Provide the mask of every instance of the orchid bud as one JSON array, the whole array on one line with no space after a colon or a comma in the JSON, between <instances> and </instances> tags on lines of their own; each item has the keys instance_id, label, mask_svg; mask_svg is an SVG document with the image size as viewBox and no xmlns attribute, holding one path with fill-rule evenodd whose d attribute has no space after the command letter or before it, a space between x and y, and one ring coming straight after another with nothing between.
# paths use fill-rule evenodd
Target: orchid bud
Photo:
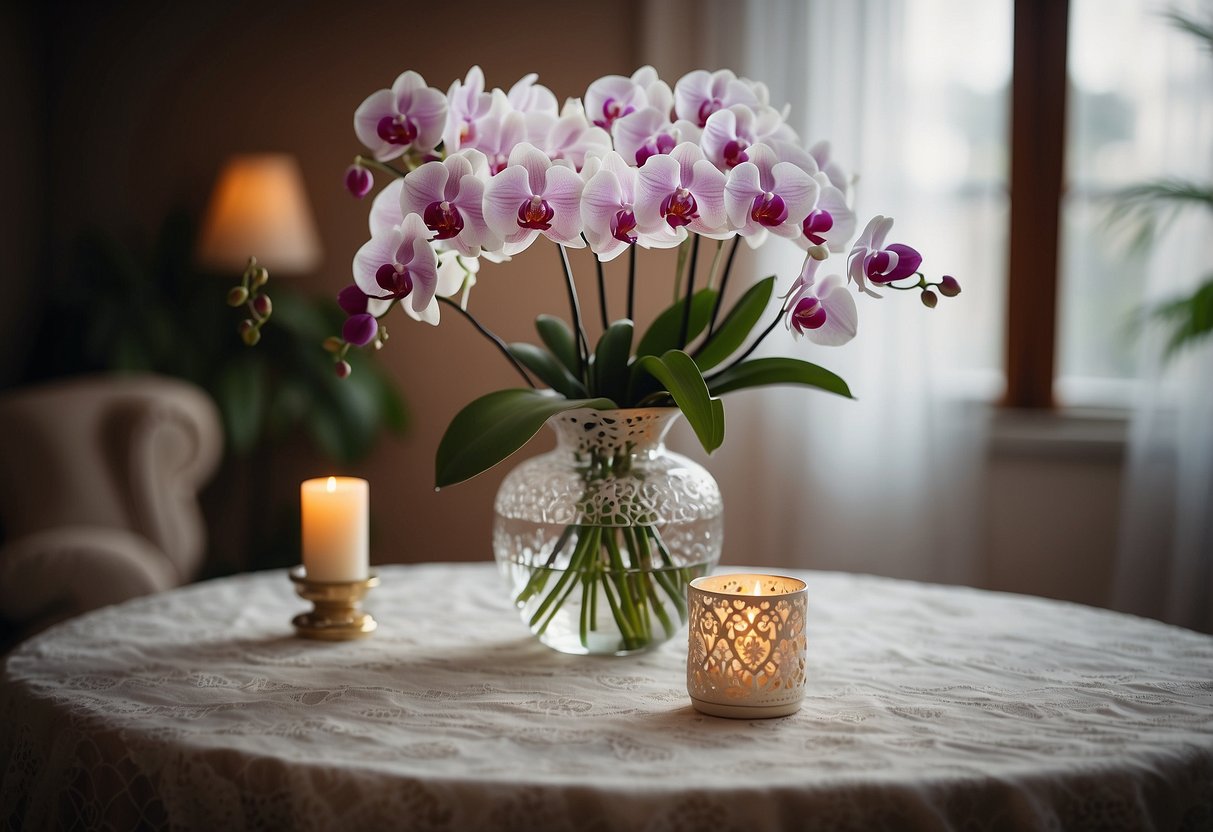
<instances>
[{"instance_id":1,"label":"orchid bud","mask_svg":"<svg viewBox=\"0 0 1213 832\"><path fill-rule=\"evenodd\" d=\"M269 278L268 270L264 267L258 266L253 272L251 279L251 286L254 288L258 288L266 284Z\"/></svg>"},{"instance_id":2,"label":"orchid bud","mask_svg":"<svg viewBox=\"0 0 1213 832\"><path fill-rule=\"evenodd\" d=\"M342 349L343 343L340 337L330 336L323 341L323 348L330 353L338 353Z\"/></svg>"},{"instance_id":3,"label":"orchid bud","mask_svg":"<svg viewBox=\"0 0 1213 832\"><path fill-rule=\"evenodd\" d=\"M946 297L954 297L961 293L961 287L959 283L953 276L945 275L942 278L938 288L940 293Z\"/></svg>"},{"instance_id":4,"label":"orchid bud","mask_svg":"<svg viewBox=\"0 0 1213 832\"><path fill-rule=\"evenodd\" d=\"M380 323L379 328L379 340L382 342L387 342L389 335L386 326Z\"/></svg>"},{"instance_id":5,"label":"orchid bud","mask_svg":"<svg viewBox=\"0 0 1213 832\"><path fill-rule=\"evenodd\" d=\"M343 288L337 295L337 304L349 315L363 314L367 312L368 304L368 296L356 285L352 284Z\"/></svg>"},{"instance_id":6,"label":"orchid bud","mask_svg":"<svg viewBox=\"0 0 1213 832\"><path fill-rule=\"evenodd\" d=\"M254 346L260 341L260 329L252 319L244 319L238 326L238 331L243 342L248 346Z\"/></svg>"},{"instance_id":7,"label":"orchid bud","mask_svg":"<svg viewBox=\"0 0 1213 832\"><path fill-rule=\"evenodd\" d=\"M378 323L373 315L365 313L348 317L342 328L342 336L347 343L360 347L370 343L375 336L378 329Z\"/></svg>"},{"instance_id":8,"label":"orchid bud","mask_svg":"<svg viewBox=\"0 0 1213 832\"><path fill-rule=\"evenodd\" d=\"M248 290L242 286L236 286L229 290L226 300L227 304L232 307L238 307L242 305L248 300L249 294Z\"/></svg>"},{"instance_id":9,"label":"orchid bud","mask_svg":"<svg viewBox=\"0 0 1213 832\"><path fill-rule=\"evenodd\" d=\"M343 360L338 360L335 365L335 371L337 376L342 379L347 378L350 374L352 369L349 363Z\"/></svg>"},{"instance_id":10,"label":"orchid bud","mask_svg":"<svg viewBox=\"0 0 1213 832\"><path fill-rule=\"evenodd\" d=\"M347 191L356 198L360 199L366 196L373 187L373 178L370 172L359 165L355 164L347 168L344 181Z\"/></svg>"},{"instance_id":11,"label":"orchid bud","mask_svg":"<svg viewBox=\"0 0 1213 832\"><path fill-rule=\"evenodd\" d=\"M252 302L252 307L255 314L262 320L267 319L272 313L272 303L268 295L262 294L254 298Z\"/></svg>"},{"instance_id":12,"label":"orchid bud","mask_svg":"<svg viewBox=\"0 0 1213 832\"><path fill-rule=\"evenodd\" d=\"M935 308L938 302L938 297L932 290L923 290L920 297L923 304L929 308Z\"/></svg>"}]
</instances>

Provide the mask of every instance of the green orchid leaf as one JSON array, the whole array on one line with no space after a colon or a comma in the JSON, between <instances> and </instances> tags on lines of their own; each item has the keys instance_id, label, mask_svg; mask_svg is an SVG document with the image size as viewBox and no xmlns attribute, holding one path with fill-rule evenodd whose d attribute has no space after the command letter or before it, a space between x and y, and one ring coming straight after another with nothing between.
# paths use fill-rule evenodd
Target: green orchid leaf
<instances>
[{"instance_id":1,"label":"green orchid leaf","mask_svg":"<svg viewBox=\"0 0 1213 832\"><path fill-rule=\"evenodd\" d=\"M707 452L711 453L722 444L724 435L724 418L722 402L713 399L700 371L692 358L682 350L669 350L659 358L655 356L642 356L637 361L638 366L658 380L681 410Z\"/></svg>"},{"instance_id":2,"label":"green orchid leaf","mask_svg":"<svg viewBox=\"0 0 1213 832\"><path fill-rule=\"evenodd\" d=\"M681 349L684 345L679 342L685 299L683 298L659 314L642 337L637 347L636 353L637 357L649 355L655 356L662 355L670 350ZM705 288L695 293L692 298L691 309L687 338L689 342L703 332L707 325L718 294L715 289Z\"/></svg>"},{"instance_id":3,"label":"green orchid leaf","mask_svg":"<svg viewBox=\"0 0 1213 832\"><path fill-rule=\"evenodd\" d=\"M712 394L719 395L736 390L761 386L780 385L796 385L813 387L853 399L846 381L832 372L812 363L796 359L777 357L748 360L725 370L706 380Z\"/></svg>"},{"instance_id":4,"label":"green orchid leaf","mask_svg":"<svg viewBox=\"0 0 1213 832\"><path fill-rule=\"evenodd\" d=\"M575 376L578 366L578 354L577 343L568 325L561 319L551 315L543 314L536 317L536 329L542 342L547 348L564 366L569 372Z\"/></svg>"},{"instance_id":5,"label":"green orchid leaf","mask_svg":"<svg viewBox=\"0 0 1213 832\"><path fill-rule=\"evenodd\" d=\"M628 366L634 329L632 321L624 318L611 324L602 335L596 347L593 365L594 391L619 403L626 399L628 380Z\"/></svg>"},{"instance_id":6,"label":"green orchid leaf","mask_svg":"<svg viewBox=\"0 0 1213 832\"><path fill-rule=\"evenodd\" d=\"M760 319L772 295L776 280L775 276L769 276L749 288L728 313L720 325L712 334L694 357L702 372L716 366L733 354L744 342Z\"/></svg>"},{"instance_id":7,"label":"green orchid leaf","mask_svg":"<svg viewBox=\"0 0 1213 832\"><path fill-rule=\"evenodd\" d=\"M513 343L508 345L509 352L521 363L544 383L567 398L585 397L588 393L581 382L550 352L534 345L526 343Z\"/></svg>"},{"instance_id":8,"label":"green orchid leaf","mask_svg":"<svg viewBox=\"0 0 1213 832\"><path fill-rule=\"evenodd\" d=\"M508 457L528 442L552 415L577 408L614 409L615 402L605 398L563 399L541 391L529 389L508 389L490 393L471 402L454 417L440 442L436 456L435 477L436 487L440 488L467 480L487 470Z\"/></svg>"}]
</instances>

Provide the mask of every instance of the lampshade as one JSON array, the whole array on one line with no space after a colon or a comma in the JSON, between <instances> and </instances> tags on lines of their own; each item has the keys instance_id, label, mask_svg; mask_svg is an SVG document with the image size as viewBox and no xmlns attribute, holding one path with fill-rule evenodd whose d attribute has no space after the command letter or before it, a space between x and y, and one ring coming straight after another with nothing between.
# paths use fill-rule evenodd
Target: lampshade
<instances>
[{"instance_id":1,"label":"lampshade","mask_svg":"<svg viewBox=\"0 0 1213 832\"><path fill-rule=\"evenodd\" d=\"M224 166L210 199L198 247L198 259L201 265L218 271L241 272L252 255L274 274L306 273L317 268L323 258L319 239L297 161L288 154L234 155Z\"/></svg>"}]
</instances>

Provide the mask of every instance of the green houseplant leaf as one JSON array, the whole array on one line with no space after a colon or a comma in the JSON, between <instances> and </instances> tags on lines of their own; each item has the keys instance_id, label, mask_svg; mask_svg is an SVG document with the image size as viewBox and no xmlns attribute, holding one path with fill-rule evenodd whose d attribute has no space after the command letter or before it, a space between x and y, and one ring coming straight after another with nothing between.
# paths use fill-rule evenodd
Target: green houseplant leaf
<instances>
[{"instance_id":1,"label":"green houseplant leaf","mask_svg":"<svg viewBox=\"0 0 1213 832\"><path fill-rule=\"evenodd\" d=\"M682 411L706 451L710 454L722 444L724 436L724 415L722 402L711 397L708 387L693 359L683 351L671 350L660 356L643 356L637 360L637 367L657 379Z\"/></svg>"},{"instance_id":2,"label":"green houseplant leaf","mask_svg":"<svg viewBox=\"0 0 1213 832\"><path fill-rule=\"evenodd\" d=\"M435 483L438 488L462 482L483 472L505 459L526 444L552 415L577 408L614 409L615 402L605 398L563 399L538 390L526 389L508 389L493 392L474 400L454 417L440 442L436 456Z\"/></svg>"},{"instance_id":3,"label":"green houseplant leaf","mask_svg":"<svg viewBox=\"0 0 1213 832\"><path fill-rule=\"evenodd\" d=\"M812 363L796 359L776 357L749 360L728 368L706 380L712 394L719 395L736 390L768 385L796 385L814 387L849 398L853 398L845 381L832 372Z\"/></svg>"},{"instance_id":4,"label":"green houseplant leaf","mask_svg":"<svg viewBox=\"0 0 1213 832\"><path fill-rule=\"evenodd\" d=\"M679 338L685 301L684 297L660 313L641 338L636 351L637 357L662 355L670 350L681 349L684 345L679 342ZM704 331L707 325L718 294L715 289L705 288L695 293L692 299L687 340L692 340Z\"/></svg>"},{"instance_id":5,"label":"green houseplant leaf","mask_svg":"<svg viewBox=\"0 0 1213 832\"><path fill-rule=\"evenodd\" d=\"M749 335L761 317L773 292L776 278L772 275L758 282L747 290L725 317L719 328L715 330L694 357L701 371L706 371L718 365L736 351Z\"/></svg>"},{"instance_id":6,"label":"green houseplant leaf","mask_svg":"<svg viewBox=\"0 0 1213 832\"><path fill-rule=\"evenodd\" d=\"M556 356L546 350L531 344L518 342L507 345L509 352L521 363L544 383L567 398L585 397L588 393L582 384Z\"/></svg>"},{"instance_id":7,"label":"green houseplant leaf","mask_svg":"<svg viewBox=\"0 0 1213 832\"><path fill-rule=\"evenodd\" d=\"M628 379L628 366L634 329L632 321L624 318L611 324L602 335L596 347L594 364L595 392L617 402L626 401Z\"/></svg>"},{"instance_id":8,"label":"green houseplant leaf","mask_svg":"<svg viewBox=\"0 0 1213 832\"><path fill-rule=\"evenodd\" d=\"M546 314L541 314L536 319L536 329L541 340L547 348L564 366L569 372L575 376L578 366L578 351L576 342L570 328L561 318Z\"/></svg>"}]
</instances>

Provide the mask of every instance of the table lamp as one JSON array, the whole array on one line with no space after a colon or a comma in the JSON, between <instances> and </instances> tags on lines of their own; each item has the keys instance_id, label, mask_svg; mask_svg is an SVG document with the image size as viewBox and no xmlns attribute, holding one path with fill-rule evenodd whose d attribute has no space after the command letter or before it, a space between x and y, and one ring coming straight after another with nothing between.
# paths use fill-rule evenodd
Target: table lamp
<instances>
[{"instance_id":1,"label":"table lamp","mask_svg":"<svg viewBox=\"0 0 1213 832\"><path fill-rule=\"evenodd\" d=\"M289 154L244 154L231 157L222 170L211 196L199 241L197 255L200 265L216 271L241 273L252 255L275 274L301 274L316 270L322 259L321 246L297 160Z\"/></svg>"}]
</instances>

